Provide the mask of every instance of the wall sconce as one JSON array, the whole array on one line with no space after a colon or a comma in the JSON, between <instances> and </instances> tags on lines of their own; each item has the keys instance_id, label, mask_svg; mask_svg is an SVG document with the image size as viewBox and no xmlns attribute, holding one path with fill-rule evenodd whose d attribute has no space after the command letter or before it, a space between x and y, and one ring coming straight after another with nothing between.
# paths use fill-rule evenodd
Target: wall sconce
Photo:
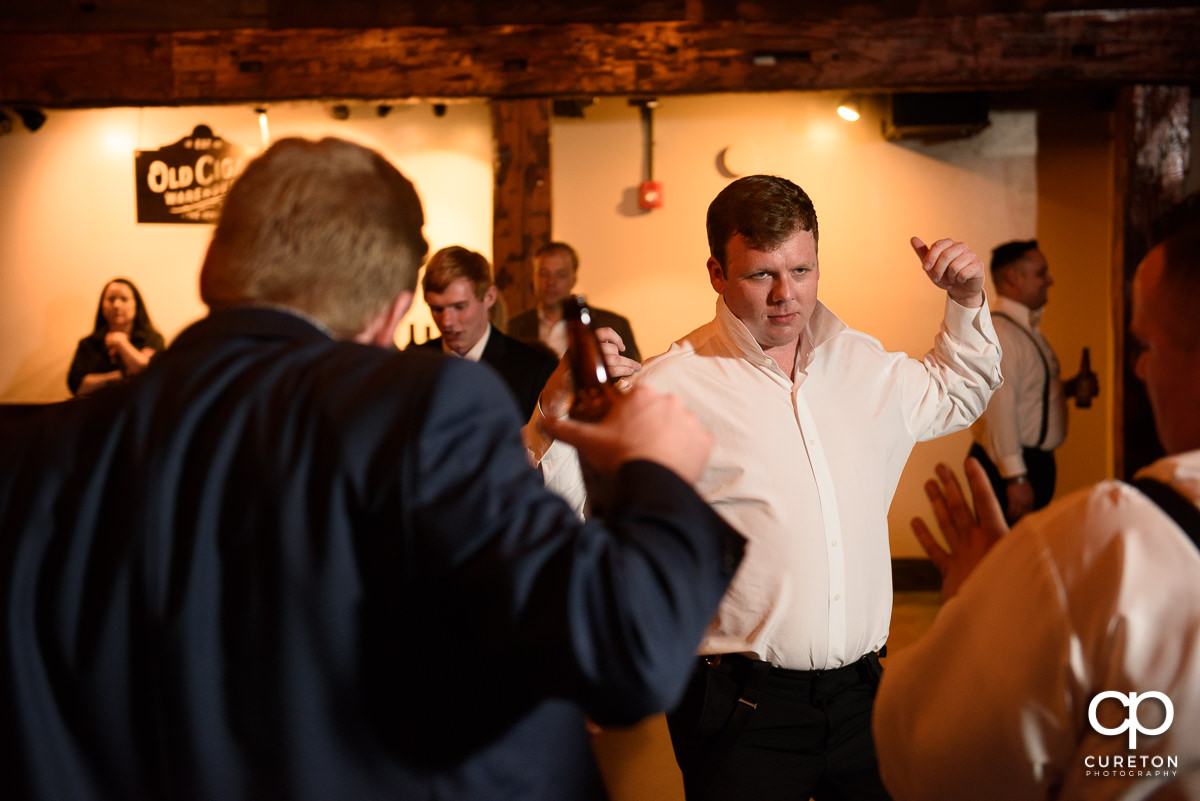
<instances>
[{"instance_id":1,"label":"wall sconce","mask_svg":"<svg viewBox=\"0 0 1200 801\"><path fill-rule=\"evenodd\" d=\"M257 117L260 130L261 140L264 150L269 144L269 128L267 107L256 107L254 111Z\"/></svg>"},{"instance_id":2,"label":"wall sconce","mask_svg":"<svg viewBox=\"0 0 1200 801\"><path fill-rule=\"evenodd\" d=\"M333 118L342 121L349 119L350 114L350 110L348 106L344 104L339 104L332 107L331 111Z\"/></svg>"},{"instance_id":3,"label":"wall sconce","mask_svg":"<svg viewBox=\"0 0 1200 801\"><path fill-rule=\"evenodd\" d=\"M853 122L860 119L861 103L858 97L852 96L843 99L839 104L837 108L838 115L845 120Z\"/></svg>"}]
</instances>

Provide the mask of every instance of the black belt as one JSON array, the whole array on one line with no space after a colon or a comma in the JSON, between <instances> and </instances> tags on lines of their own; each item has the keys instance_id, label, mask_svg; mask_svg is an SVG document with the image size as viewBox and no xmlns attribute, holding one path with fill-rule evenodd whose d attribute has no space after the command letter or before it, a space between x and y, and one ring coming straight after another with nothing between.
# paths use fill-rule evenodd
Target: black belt
<instances>
[{"instance_id":1,"label":"black belt","mask_svg":"<svg viewBox=\"0 0 1200 801\"><path fill-rule=\"evenodd\" d=\"M764 661L752 659L740 654L720 654L701 657L702 664L711 669L729 673L740 688L737 700L730 717L714 742L710 757L714 764L732 750L751 713L755 709L770 676L775 675L788 680L808 680L814 689L825 680L841 682L851 678L848 674L853 673L855 678L864 683L877 683L881 675L880 658L886 656L886 644L878 653L870 652L853 663L837 668L825 670L795 670L778 667Z\"/></svg>"},{"instance_id":2,"label":"black belt","mask_svg":"<svg viewBox=\"0 0 1200 801\"><path fill-rule=\"evenodd\" d=\"M768 674L776 674L795 679L812 679L840 676L845 673L856 672L865 680L878 679L878 659L886 657L887 649L885 644L878 652L869 652L854 662L837 668L813 670L799 670L780 667L739 654L719 654L702 656L701 660L710 667L717 668L723 665L733 674L748 674L751 684L754 684L753 678L758 676L761 682ZM755 706L758 698L755 697L750 705ZM743 690L743 698L747 694Z\"/></svg>"}]
</instances>

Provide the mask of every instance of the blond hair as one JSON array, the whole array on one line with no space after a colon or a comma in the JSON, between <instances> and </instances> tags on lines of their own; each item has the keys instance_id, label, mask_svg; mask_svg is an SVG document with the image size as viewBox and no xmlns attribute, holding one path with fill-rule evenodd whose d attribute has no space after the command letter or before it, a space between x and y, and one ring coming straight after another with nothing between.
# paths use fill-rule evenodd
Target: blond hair
<instances>
[{"instance_id":1,"label":"blond hair","mask_svg":"<svg viewBox=\"0 0 1200 801\"><path fill-rule=\"evenodd\" d=\"M228 194L201 271L200 286L202 300L213 310L235 306L264 305L290 307L319 321L337 338L348 339L360 334L401 292L415 290L418 271L428 249L421 231L424 222L420 201L412 184L378 152L344 140L327 138L317 142L293 138L279 140L247 167Z\"/></svg>"},{"instance_id":2,"label":"blond hair","mask_svg":"<svg viewBox=\"0 0 1200 801\"><path fill-rule=\"evenodd\" d=\"M476 298L482 300L492 283L491 266L484 255L460 246L450 246L437 251L428 261L422 281L422 288L425 293L443 293L457 279L464 278L470 283Z\"/></svg>"}]
</instances>

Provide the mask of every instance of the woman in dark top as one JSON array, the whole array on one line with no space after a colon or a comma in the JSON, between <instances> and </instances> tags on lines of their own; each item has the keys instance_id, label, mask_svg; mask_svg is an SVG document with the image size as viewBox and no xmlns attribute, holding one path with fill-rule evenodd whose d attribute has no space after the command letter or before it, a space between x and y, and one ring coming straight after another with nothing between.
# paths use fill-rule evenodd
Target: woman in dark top
<instances>
[{"instance_id":1,"label":"woman in dark top","mask_svg":"<svg viewBox=\"0 0 1200 801\"><path fill-rule=\"evenodd\" d=\"M147 365L154 354L165 347L163 337L153 326L139 291L130 280L117 278L106 284L101 294L93 332L79 342L67 379L68 386L73 394L82 396L141 372Z\"/></svg>"}]
</instances>

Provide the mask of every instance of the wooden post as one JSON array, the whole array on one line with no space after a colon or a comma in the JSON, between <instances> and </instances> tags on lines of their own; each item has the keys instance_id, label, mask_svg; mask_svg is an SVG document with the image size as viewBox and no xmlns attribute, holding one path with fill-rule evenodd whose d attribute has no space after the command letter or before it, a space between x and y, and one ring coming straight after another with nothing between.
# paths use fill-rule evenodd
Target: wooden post
<instances>
[{"instance_id":1,"label":"wooden post","mask_svg":"<svg viewBox=\"0 0 1200 801\"><path fill-rule=\"evenodd\" d=\"M536 249L551 238L550 133L551 101L547 99L519 99L515 100L493 100L491 104L494 142L495 166L493 257L495 280L509 317L534 306L531 257Z\"/></svg>"},{"instance_id":2,"label":"wooden post","mask_svg":"<svg viewBox=\"0 0 1200 801\"><path fill-rule=\"evenodd\" d=\"M1186 85L1159 86L1136 85L1120 89L1116 119L1114 239L1113 281L1116 375L1114 405L1116 475L1126 478L1162 454L1146 393L1135 375L1132 354L1135 343L1128 331L1131 311L1131 281L1138 264L1155 242L1157 224L1183 199L1190 166L1190 91Z\"/></svg>"}]
</instances>

